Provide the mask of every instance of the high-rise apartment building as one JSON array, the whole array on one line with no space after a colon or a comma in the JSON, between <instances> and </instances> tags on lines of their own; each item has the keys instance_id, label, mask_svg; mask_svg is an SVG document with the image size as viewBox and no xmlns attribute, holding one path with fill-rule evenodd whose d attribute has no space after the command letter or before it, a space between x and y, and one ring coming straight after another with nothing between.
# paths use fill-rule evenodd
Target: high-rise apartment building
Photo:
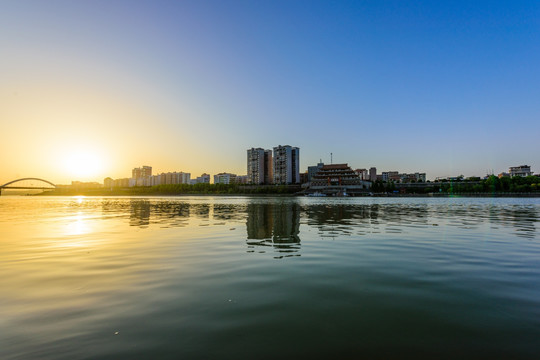
<instances>
[{"instance_id":1,"label":"high-rise apartment building","mask_svg":"<svg viewBox=\"0 0 540 360\"><path fill-rule=\"evenodd\" d=\"M272 154L272 150L265 150L261 148L252 148L247 150L247 172L248 182L252 184L271 184L273 176Z\"/></svg>"},{"instance_id":2,"label":"high-rise apartment building","mask_svg":"<svg viewBox=\"0 0 540 360\"><path fill-rule=\"evenodd\" d=\"M132 178L134 179L138 179L148 177L152 175L152 167L150 166L143 166L139 168L134 168L132 171Z\"/></svg>"},{"instance_id":3,"label":"high-rise apartment building","mask_svg":"<svg viewBox=\"0 0 540 360\"><path fill-rule=\"evenodd\" d=\"M377 179L377 171L375 167L371 167L369 171L369 180L373 182L375 182Z\"/></svg>"},{"instance_id":4,"label":"high-rise apartment building","mask_svg":"<svg viewBox=\"0 0 540 360\"><path fill-rule=\"evenodd\" d=\"M300 183L299 166L299 147L292 147L288 145L282 146L280 145L273 148L273 182L276 184L296 184Z\"/></svg>"}]
</instances>

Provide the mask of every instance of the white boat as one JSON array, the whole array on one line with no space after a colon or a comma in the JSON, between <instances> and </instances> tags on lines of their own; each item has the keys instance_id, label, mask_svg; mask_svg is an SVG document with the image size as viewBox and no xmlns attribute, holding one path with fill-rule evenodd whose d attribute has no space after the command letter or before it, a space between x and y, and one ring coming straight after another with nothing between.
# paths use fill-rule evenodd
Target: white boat
<instances>
[{"instance_id":1,"label":"white boat","mask_svg":"<svg viewBox=\"0 0 540 360\"><path fill-rule=\"evenodd\" d=\"M326 197L327 195L323 193L317 192L313 193L306 194L306 196L311 197Z\"/></svg>"}]
</instances>

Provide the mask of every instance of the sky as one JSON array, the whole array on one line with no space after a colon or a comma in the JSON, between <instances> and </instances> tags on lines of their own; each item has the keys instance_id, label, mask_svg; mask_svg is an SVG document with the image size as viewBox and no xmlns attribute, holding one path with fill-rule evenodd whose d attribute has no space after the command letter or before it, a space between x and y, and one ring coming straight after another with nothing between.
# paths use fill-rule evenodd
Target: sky
<instances>
[{"instance_id":1,"label":"sky","mask_svg":"<svg viewBox=\"0 0 540 360\"><path fill-rule=\"evenodd\" d=\"M156 173L172 171L191 172L192 177L223 172L246 174L246 149L253 147L272 148L280 144L300 147L300 171L321 161L347 164L355 168L376 167L378 171L427 172L427 179L458 175L473 176L508 171L508 167L525 164L540 173L540 2L536 1L162 1L45 1L5 0L0 3L0 184L22 177L39 177L61 184L73 181L103 181L103 177L130 177L132 168L150 164Z\"/></svg>"}]
</instances>

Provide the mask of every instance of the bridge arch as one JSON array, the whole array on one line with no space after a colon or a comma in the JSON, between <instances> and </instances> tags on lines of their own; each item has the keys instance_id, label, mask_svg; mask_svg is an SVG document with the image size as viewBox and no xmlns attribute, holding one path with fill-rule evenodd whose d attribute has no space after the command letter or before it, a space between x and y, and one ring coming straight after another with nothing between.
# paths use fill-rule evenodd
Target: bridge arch
<instances>
[{"instance_id":1,"label":"bridge arch","mask_svg":"<svg viewBox=\"0 0 540 360\"><path fill-rule=\"evenodd\" d=\"M35 180L47 183L56 188L56 185L49 181L44 179L38 178L30 177L28 178L22 178L11 181L0 186L0 188L4 188L14 183L29 180Z\"/></svg>"}]
</instances>

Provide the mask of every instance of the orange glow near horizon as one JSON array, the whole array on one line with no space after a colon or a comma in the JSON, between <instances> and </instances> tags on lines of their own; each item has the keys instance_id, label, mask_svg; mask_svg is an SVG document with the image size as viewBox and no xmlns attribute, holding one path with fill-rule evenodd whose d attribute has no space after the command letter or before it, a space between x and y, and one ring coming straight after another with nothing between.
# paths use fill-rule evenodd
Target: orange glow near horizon
<instances>
[{"instance_id":1,"label":"orange glow near horizon","mask_svg":"<svg viewBox=\"0 0 540 360\"><path fill-rule=\"evenodd\" d=\"M219 153L201 148L194 157L190 149L197 146L201 131L207 131L189 119L196 118L195 114L184 114L173 109L167 112L162 108L147 106L128 92L104 90L75 83L62 82L47 78L39 78L41 83L55 83L50 86L42 86L29 83L0 83L0 118L10 127L0 134L2 147L9 156L2 157L2 171L0 175L0 184L24 177L36 177L45 179L57 184L69 184L73 181L94 182L102 183L104 178L126 178L131 176L131 170L142 165L152 166L154 173L177 171L191 172L193 178L205 172L213 174L225 171L244 174L244 150L236 150L232 144L222 147ZM181 128L162 119L183 119ZM211 141L212 137L205 133L205 139Z\"/></svg>"}]
</instances>

